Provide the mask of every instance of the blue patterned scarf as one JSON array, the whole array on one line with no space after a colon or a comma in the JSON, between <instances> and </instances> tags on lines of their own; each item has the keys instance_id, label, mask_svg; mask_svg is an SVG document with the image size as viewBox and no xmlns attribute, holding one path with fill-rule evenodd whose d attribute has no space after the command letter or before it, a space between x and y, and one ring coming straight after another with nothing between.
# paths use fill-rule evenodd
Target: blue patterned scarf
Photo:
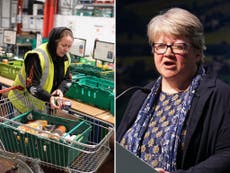
<instances>
[{"instance_id":1,"label":"blue patterned scarf","mask_svg":"<svg viewBox=\"0 0 230 173\"><path fill-rule=\"evenodd\" d=\"M178 147L180 139L177 137L181 134L184 122L187 114L190 109L192 100L200 81L202 77L205 73L205 69L201 66L197 75L193 79L190 85L189 90L186 94L182 103L182 107L181 111L174 115L178 121L174 126L168 127L167 131L169 132L165 136L166 139L163 141L171 141L168 143L162 143L163 162L164 161L163 167L165 170L170 172L176 169L176 160ZM156 81L152 88L150 93L145 100L142 106L132 127L127 131L123 137L123 141L126 141L125 148L139 157L140 151L141 142L146 131L148 127L152 114L152 107L156 101L157 94L160 90L161 82L163 77L159 77Z\"/></svg>"}]
</instances>

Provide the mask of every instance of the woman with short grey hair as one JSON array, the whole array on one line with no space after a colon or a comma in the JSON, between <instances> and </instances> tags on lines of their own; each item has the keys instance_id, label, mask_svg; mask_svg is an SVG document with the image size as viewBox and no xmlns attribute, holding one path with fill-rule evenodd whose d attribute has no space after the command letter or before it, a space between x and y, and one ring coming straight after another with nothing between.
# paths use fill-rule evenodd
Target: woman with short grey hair
<instances>
[{"instance_id":1,"label":"woman with short grey hair","mask_svg":"<svg viewBox=\"0 0 230 173\"><path fill-rule=\"evenodd\" d=\"M202 63L204 56L205 44L204 40L203 27L199 19L194 15L188 11L180 8L172 8L165 12L160 14L152 19L149 23L147 33L152 50L154 63L157 71L160 74L158 78L145 86L151 91L147 93L140 90L136 91L131 98L116 133L117 140L128 150L134 154L161 173L229 173L230 167L230 86L221 81L211 74L207 68Z\"/></svg>"}]
</instances>

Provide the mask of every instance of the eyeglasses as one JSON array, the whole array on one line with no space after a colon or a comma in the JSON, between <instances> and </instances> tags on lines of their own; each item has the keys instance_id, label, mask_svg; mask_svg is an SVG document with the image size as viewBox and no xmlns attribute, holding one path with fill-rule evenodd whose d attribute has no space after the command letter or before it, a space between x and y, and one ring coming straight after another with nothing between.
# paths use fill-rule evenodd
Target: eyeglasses
<instances>
[{"instance_id":1,"label":"eyeglasses","mask_svg":"<svg viewBox=\"0 0 230 173\"><path fill-rule=\"evenodd\" d=\"M187 43L174 43L170 45L169 45L162 43L153 43L152 46L153 49L154 47L154 52L158 54L163 54L168 50L166 49L171 48L171 51L176 54L182 54L187 52L188 51L188 47L191 45Z\"/></svg>"}]
</instances>

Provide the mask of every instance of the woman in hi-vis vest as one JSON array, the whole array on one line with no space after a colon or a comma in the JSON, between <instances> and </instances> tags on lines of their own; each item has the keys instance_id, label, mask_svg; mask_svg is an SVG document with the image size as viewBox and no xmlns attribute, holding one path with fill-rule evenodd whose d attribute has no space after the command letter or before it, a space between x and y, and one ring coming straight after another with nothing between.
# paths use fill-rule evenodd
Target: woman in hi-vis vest
<instances>
[{"instance_id":1,"label":"woman in hi-vis vest","mask_svg":"<svg viewBox=\"0 0 230 173\"><path fill-rule=\"evenodd\" d=\"M46 102L50 102L51 108L60 109L62 105L62 103L57 104L57 100L62 100L63 94L67 91L71 84L71 76L69 68L71 61L70 57L68 52L73 43L74 38L72 32L69 28L63 27L56 27L51 30L49 37L48 43L45 43L36 48L32 50L27 52L24 57L24 64L22 67L21 71L17 76L15 80L14 85L18 86L22 86L25 90L14 90L10 91L8 96L11 101L16 108L21 112L26 112L26 100L32 103L36 110L44 111ZM19 96L22 95L29 99L21 99Z\"/></svg>"}]
</instances>

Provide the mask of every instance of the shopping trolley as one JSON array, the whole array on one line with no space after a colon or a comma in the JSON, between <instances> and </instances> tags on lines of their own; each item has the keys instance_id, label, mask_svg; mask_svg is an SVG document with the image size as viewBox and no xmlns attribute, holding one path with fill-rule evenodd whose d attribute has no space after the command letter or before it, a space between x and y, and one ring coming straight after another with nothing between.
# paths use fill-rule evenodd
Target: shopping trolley
<instances>
[{"instance_id":1,"label":"shopping trolley","mask_svg":"<svg viewBox=\"0 0 230 173\"><path fill-rule=\"evenodd\" d=\"M113 133L113 125L107 123L86 114L80 113L70 108L69 110L63 110L63 114L69 116L67 118L57 111L50 108L49 104L46 104L46 108L42 111L40 110L36 110L36 106L32 99L28 100L25 95L21 94L10 100L6 97L1 98L0 103L0 140L1 150L0 154L8 157L9 158L15 158L21 167L26 167L25 164L29 164L36 161L40 165L57 169L63 170L67 172L96 172L97 170L107 157L110 151L109 140ZM27 110L24 112L20 112L12 105L12 99L25 99ZM60 125L64 125L66 128L66 133L61 136L53 133L51 129ZM45 122L47 128L45 129L38 124L39 128L29 125L33 122L41 121ZM28 168L28 172L32 171Z\"/></svg>"}]
</instances>

